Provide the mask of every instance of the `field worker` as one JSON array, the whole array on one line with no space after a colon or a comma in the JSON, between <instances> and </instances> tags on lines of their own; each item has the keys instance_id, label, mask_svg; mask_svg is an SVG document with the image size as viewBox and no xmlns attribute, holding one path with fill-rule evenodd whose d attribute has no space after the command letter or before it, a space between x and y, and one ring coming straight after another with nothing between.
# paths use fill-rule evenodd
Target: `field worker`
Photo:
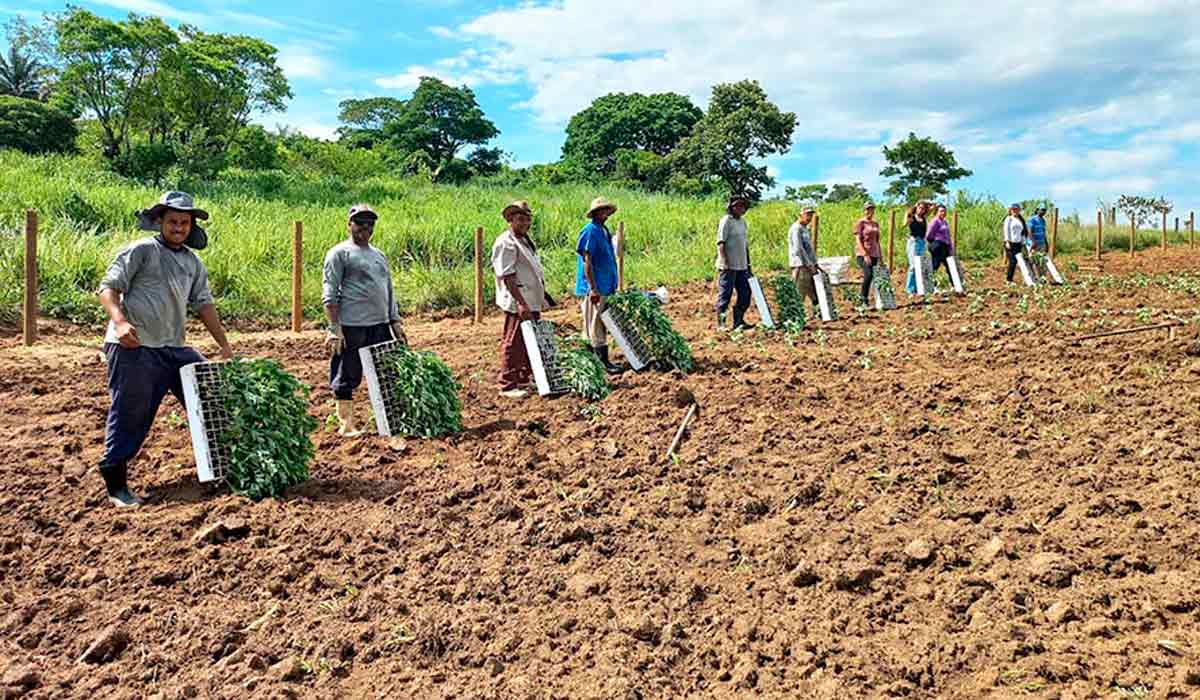
<instances>
[{"instance_id":1,"label":"field worker","mask_svg":"<svg viewBox=\"0 0 1200 700\"><path fill-rule=\"evenodd\" d=\"M866 306L874 275L874 269L881 257L879 241L880 237L880 228L879 223L875 221L875 204L868 201L864 206L864 216L854 224L855 252L856 260L863 272L863 280L860 293L861 305Z\"/></svg>"},{"instance_id":2,"label":"field worker","mask_svg":"<svg viewBox=\"0 0 1200 700\"><path fill-rule=\"evenodd\" d=\"M816 212L814 208L805 208L800 213L797 219L789 228L788 239L789 265L791 269L791 276L802 298L810 298L814 309L818 307L814 276L818 270L816 253L813 247L809 226Z\"/></svg>"},{"instance_id":3,"label":"field worker","mask_svg":"<svg viewBox=\"0 0 1200 700\"><path fill-rule=\"evenodd\" d=\"M1027 229L1026 223L1021 213L1021 206L1018 202L1010 206L1008 215L1005 219L1002 228L1002 234L1007 262L1006 281L1012 284L1017 262L1017 254L1021 252Z\"/></svg>"},{"instance_id":4,"label":"field worker","mask_svg":"<svg viewBox=\"0 0 1200 700\"><path fill-rule=\"evenodd\" d=\"M330 380L337 404L338 434L349 437L361 434L354 422L353 393L361 383L363 373L359 349L393 340L407 344L394 292L388 261L383 252L369 244L379 216L366 204L355 204L349 211L347 227L349 238L329 250L324 258L322 296L328 327L325 345L330 355Z\"/></svg>"},{"instance_id":5,"label":"field worker","mask_svg":"<svg viewBox=\"0 0 1200 700\"><path fill-rule=\"evenodd\" d=\"M500 345L500 362L499 386L500 396L520 400L528 395L527 387L533 382L532 370L519 323L528 320L538 320L543 306L553 306L555 302L546 294L543 268L534 243L529 236L533 213L526 201L515 201L503 209L502 214L509 226L495 241L492 252L492 265L496 280L496 304L506 313Z\"/></svg>"},{"instance_id":6,"label":"field worker","mask_svg":"<svg viewBox=\"0 0 1200 700\"><path fill-rule=\"evenodd\" d=\"M736 300L733 311L733 329L748 329L753 327L745 323L744 316L751 302L749 279L752 274L748 246L748 227L743 217L750 205L750 199L735 194L729 201L726 215L721 218L718 225L717 240L718 299L716 305L718 330L725 328L725 314L733 294L736 289Z\"/></svg>"},{"instance_id":7,"label":"field worker","mask_svg":"<svg viewBox=\"0 0 1200 700\"><path fill-rule=\"evenodd\" d=\"M907 256L910 261L915 260L919 263L926 250L926 240L927 228L926 221L928 206L926 202L922 201L916 204L906 212L906 224L909 230L909 237L907 243ZM916 268L910 262L906 283L907 294L913 295L917 294L916 277Z\"/></svg>"},{"instance_id":8,"label":"field worker","mask_svg":"<svg viewBox=\"0 0 1200 700\"><path fill-rule=\"evenodd\" d=\"M947 208L943 205L938 205L935 218L929 227L927 238L932 260L931 272L935 273L940 265L945 268L947 275L951 277L948 259L954 252L949 226L946 220L947 214Z\"/></svg>"},{"instance_id":9,"label":"field worker","mask_svg":"<svg viewBox=\"0 0 1200 700\"><path fill-rule=\"evenodd\" d=\"M603 197L596 197L585 215L591 220L580 232L576 250L578 258L575 293L581 300L583 335L605 367L608 374L620 374L623 369L610 362L607 334L601 316L605 307L606 297L616 292L618 284L618 274L611 233L606 224L607 220L618 208Z\"/></svg>"},{"instance_id":10,"label":"field worker","mask_svg":"<svg viewBox=\"0 0 1200 700\"><path fill-rule=\"evenodd\" d=\"M100 301L110 319L105 340L111 402L106 425L105 453L100 469L110 501L118 507L138 506L144 501L129 490L127 482L128 463L142 447L164 396L169 390L182 405L184 400L180 368L206 359L184 342L188 308L194 309L219 346L222 359L232 359L232 352L214 305L205 266L188 245L204 246L208 237L195 221L208 219L208 213L195 207L191 195L181 192L168 192L153 206L138 214L142 229L158 229L157 235L136 241L122 250L110 265L100 285Z\"/></svg>"},{"instance_id":11,"label":"field worker","mask_svg":"<svg viewBox=\"0 0 1200 700\"><path fill-rule=\"evenodd\" d=\"M1033 250L1044 252L1048 250L1045 215L1047 211L1045 207L1039 207L1036 211L1035 215L1028 220L1028 228L1031 239L1031 246Z\"/></svg>"}]
</instances>

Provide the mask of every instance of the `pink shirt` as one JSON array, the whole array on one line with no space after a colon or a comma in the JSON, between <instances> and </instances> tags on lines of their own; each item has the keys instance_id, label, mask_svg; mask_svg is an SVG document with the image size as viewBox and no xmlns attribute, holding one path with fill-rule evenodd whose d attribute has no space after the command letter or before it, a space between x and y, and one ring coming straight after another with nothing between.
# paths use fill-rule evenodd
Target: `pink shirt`
<instances>
[{"instance_id":1,"label":"pink shirt","mask_svg":"<svg viewBox=\"0 0 1200 700\"><path fill-rule=\"evenodd\" d=\"M879 222L862 218L854 225L855 245L855 256L881 258L880 242L880 227Z\"/></svg>"}]
</instances>

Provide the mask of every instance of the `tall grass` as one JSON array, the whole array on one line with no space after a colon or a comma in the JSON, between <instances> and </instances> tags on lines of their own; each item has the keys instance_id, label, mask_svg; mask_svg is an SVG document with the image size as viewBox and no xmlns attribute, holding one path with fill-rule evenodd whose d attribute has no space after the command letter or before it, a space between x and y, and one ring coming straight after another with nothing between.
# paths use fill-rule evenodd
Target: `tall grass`
<instances>
[{"instance_id":1,"label":"tall grass","mask_svg":"<svg viewBox=\"0 0 1200 700\"><path fill-rule=\"evenodd\" d=\"M407 310L467 307L472 297L473 230L485 227L485 265L493 239L506 227L498 212L513 199L527 199L535 211L533 235L546 264L549 287L560 296L573 288L575 264L574 245L590 200L602 193L621 207L611 223L625 222L627 278L635 285L674 284L713 276L716 222L724 212L724 200L677 197L588 185L557 185L519 189L482 184L435 186L418 179L366 174L358 181L283 173L233 171L210 183L171 183L196 195L199 205L210 211L210 245L202 253L222 315L239 318L280 317L289 313L292 221L304 221L304 298L306 318L320 318L320 276L324 253L346 236L346 212L352 203L366 200L382 215L373 242L392 259L397 293ZM25 209L37 209L40 221L39 258L42 313L81 322L97 322L103 317L94 292L115 252L146 233L135 230L133 212L156 201L161 190L119 177L77 157L32 157L0 150L4 186L0 190L0 321L14 322L20 313L23 266L21 235ZM782 269L786 264L786 232L798 208L787 202L769 201L747 213L755 268ZM1006 212L994 202L960 211L959 252L967 260L998 256L999 226ZM851 228L862 213L856 204L822 205L819 245L821 255L851 255L853 247ZM1060 225L1059 250L1067 253L1088 250L1094 239L1094 228ZM902 211L897 213L896 254L903 261L905 234ZM1128 230L1106 237L1106 245L1128 247ZM885 250L890 211L881 209ZM1147 230L1138 245L1152 245L1158 240ZM489 301L494 297L489 275L484 289Z\"/></svg>"}]
</instances>

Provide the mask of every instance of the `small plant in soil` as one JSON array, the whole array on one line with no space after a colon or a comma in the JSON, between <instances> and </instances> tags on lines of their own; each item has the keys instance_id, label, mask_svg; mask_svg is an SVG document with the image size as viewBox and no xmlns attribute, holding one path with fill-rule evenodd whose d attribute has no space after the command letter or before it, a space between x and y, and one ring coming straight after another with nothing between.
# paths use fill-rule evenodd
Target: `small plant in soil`
<instances>
[{"instance_id":1,"label":"small plant in soil","mask_svg":"<svg viewBox=\"0 0 1200 700\"><path fill-rule=\"evenodd\" d=\"M778 308L778 322L785 330L789 328L789 323L802 329L806 326L806 314L804 308L804 300L791 277L786 275L779 275L773 278L772 283Z\"/></svg>"},{"instance_id":2,"label":"small plant in soil","mask_svg":"<svg viewBox=\"0 0 1200 700\"><path fill-rule=\"evenodd\" d=\"M255 500L281 495L287 488L305 481L308 477L308 464L314 453L310 433L318 427L318 421L307 413L309 388L287 372L274 360L233 360L223 366L220 400L229 418L229 424L223 435L231 450L225 479L233 492Z\"/></svg>"},{"instance_id":3,"label":"small plant in soil","mask_svg":"<svg viewBox=\"0 0 1200 700\"><path fill-rule=\"evenodd\" d=\"M656 360L667 367L689 373L694 367L694 361L690 347L682 335L675 331L670 321L661 309L659 304L637 290L628 290L609 297L608 304L614 308L637 329Z\"/></svg>"},{"instance_id":4,"label":"small plant in soil","mask_svg":"<svg viewBox=\"0 0 1200 700\"><path fill-rule=\"evenodd\" d=\"M394 377L396 395L402 398L397 403L394 415L390 410L388 418L394 434L432 438L462 432L462 406L458 393L461 388L447 365L435 353L398 347L380 358L386 376Z\"/></svg>"}]
</instances>

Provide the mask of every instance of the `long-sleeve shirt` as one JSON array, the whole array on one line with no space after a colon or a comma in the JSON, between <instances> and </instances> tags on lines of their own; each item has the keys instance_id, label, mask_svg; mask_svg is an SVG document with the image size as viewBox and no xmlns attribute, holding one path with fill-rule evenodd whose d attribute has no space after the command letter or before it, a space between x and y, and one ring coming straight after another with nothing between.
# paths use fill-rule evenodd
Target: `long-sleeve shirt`
<instances>
[{"instance_id":1,"label":"long-sleeve shirt","mask_svg":"<svg viewBox=\"0 0 1200 700\"><path fill-rule=\"evenodd\" d=\"M811 242L811 234L809 228L799 222L795 222L790 226L788 239L789 263L790 267L810 267L817 265L817 258Z\"/></svg>"},{"instance_id":2,"label":"long-sleeve shirt","mask_svg":"<svg viewBox=\"0 0 1200 700\"><path fill-rule=\"evenodd\" d=\"M497 306L508 313L518 313L518 304L503 280L504 276L515 275L516 283L525 302L531 311L538 312L542 310L545 299L545 285L543 268L539 257L529 238L518 237L508 228L495 241L492 252L492 261L493 271L496 278L496 300Z\"/></svg>"},{"instance_id":3,"label":"long-sleeve shirt","mask_svg":"<svg viewBox=\"0 0 1200 700\"><path fill-rule=\"evenodd\" d=\"M1024 236L1025 226L1019 218L1010 215L1005 218L1002 231L1004 243L1022 243Z\"/></svg>"},{"instance_id":4,"label":"long-sleeve shirt","mask_svg":"<svg viewBox=\"0 0 1200 700\"><path fill-rule=\"evenodd\" d=\"M854 227L855 245L855 256L881 258L879 241L880 237L880 226L878 222L864 218L857 221Z\"/></svg>"},{"instance_id":5,"label":"long-sleeve shirt","mask_svg":"<svg viewBox=\"0 0 1200 700\"><path fill-rule=\"evenodd\" d=\"M121 251L112 262L100 284L100 290L111 289L121 293L120 304L126 318L136 330L141 345L154 348L185 346L185 329L188 309L197 310L213 302L206 268L195 253L186 247L172 249L157 236L136 241ZM104 343L118 343L115 324L110 321Z\"/></svg>"},{"instance_id":6,"label":"long-sleeve shirt","mask_svg":"<svg viewBox=\"0 0 1200 700\"><path fill-rule=\"evenodd\" d=\"M324 305L335 305L339 307L339 323L344 326L361 327L383 324L400 318L387 259L381 250L369 245L359 246L351 240L346 240L329 250L324 261L322 298Z\"/></svg>"},{"instance_id":7,"label":"long-sleeve shirt","mask_svg":"<svg viewBox=\"0 0 1200 700\"><path fill-rule=\"evenodd\" d=\"M945 220L941 219L935 219L930 223L926 239L927 241L932 242L936 241L948 244L952 244L949 226Z\"/></svg>"}]
</instances>

